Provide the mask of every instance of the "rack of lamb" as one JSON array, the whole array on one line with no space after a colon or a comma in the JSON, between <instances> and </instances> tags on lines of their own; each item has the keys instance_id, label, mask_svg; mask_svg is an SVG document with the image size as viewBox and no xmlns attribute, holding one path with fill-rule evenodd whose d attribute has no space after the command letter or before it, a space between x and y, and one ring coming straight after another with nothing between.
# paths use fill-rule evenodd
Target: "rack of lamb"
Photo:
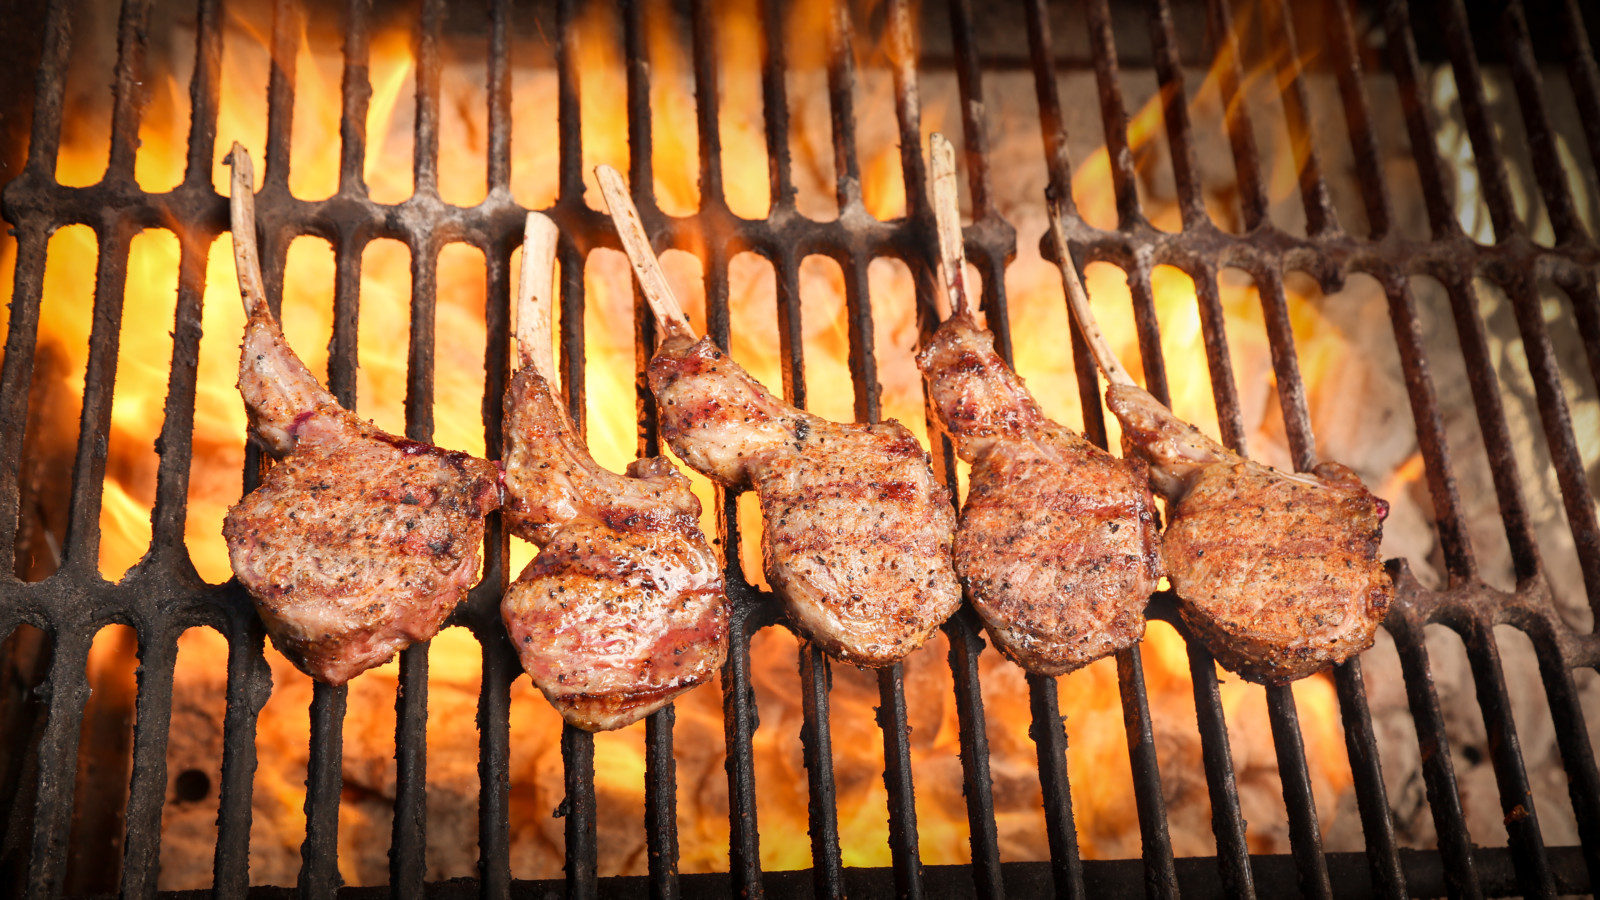
<instances>
[{"instance_id":1,"label":"rack of lamb","mask_svg":"<svg viewBox=\"0 0 1600 900\"><path fill-rule=\"evenodd\" d=\"M981 325L966 288L953 147L941 134L931 137L930 190L937 219L942 275L953 312L918 356L939 421L972 469L954 547L955 568L996 646L1030 672L1047 676L1066 673L1140 641L1145 629L1144 609L1160 578L1160 539L1145 461L1135 458L1119 459L1046 417L1022 381L993 350L993 335Z\"/></svg>"},{"instance_id":2,"label":"rack of lamb","mask_svg":"<svg viewBox=\"0 0 1600 900\"><path fill-rule=\"evenodd\" d=\"M764 569L769 582L784 601L792 623L827 652L848 663L877 668L892 665L917 648L959 607L962 595L950 562L954 513L948 491L934 479L927 453L905 427L893 421L877 424L834 423L790 406L771 394L707 338L697 339L665 280L619 173L602 165L596 171L614 222L663 337L648 371L663 435L680 459L726 487L754 487L762 507Z\"/></svg>"},{"instance_id":3,"label":"rack of lamb","mask_svg":"<svg viewBox=\"0 0 1600 900\"><path fill-rule=\"evenodd\" d=\"M1058 199L1049 194L1051 236L1070 309L1108 381L1106 403L1122 424L1124 445L1150 462L1152 485L1168 500L1169 523L1164 534L1163 557L1182 619L1222 665L1252 681L1279 686L1341 662L1370 646L1392 600L1393 584L1377 555L1387 504L1368 491L1352 470L1338 463L1322 462L1309 473L1286 473L1242 457L1181 420L1136 383L1118 361L1096 323L1067 246Z\"/></svg>"},{"instance_id":4,"label":"rack of lamb","mask_svg":"<svg viewBox=\"0 0 1600 900\"><path fill-rule=\"evenodd\" d=\"M432 638L475 581L486 514L500 506L498 474L494 463L386 433L342 407L290 349L264 295L256 246L252 162L237 142L232 149L231 225L240 290L247 316L239 379L253 440L279 461L265 474L259 487L229 510L223 529L234 573L251 594L275 646L300 669L319 681L338 686L414 643Z\"/></svg>"},{"instance_id":5,"label":"rack of lamb","mask_svg":"<svg viewBox=\"0 0 1600 900\"><path fill-rule=\"evenodd\" d=\"M634 461L623 477L595 463L554 385L551 283L557 231L550 218L531 212L527 218L521 276L515 309L519 366L505 394L505 517L509 530L539 546L541 550L507 591L502 604L502 617L526 672L568 723L591 732L624 727L663 707L684 692L713 678L727 654L727 604L719 564L698 524L701 507L687 480L664 456Z\"/></svg>"}]
</instances>

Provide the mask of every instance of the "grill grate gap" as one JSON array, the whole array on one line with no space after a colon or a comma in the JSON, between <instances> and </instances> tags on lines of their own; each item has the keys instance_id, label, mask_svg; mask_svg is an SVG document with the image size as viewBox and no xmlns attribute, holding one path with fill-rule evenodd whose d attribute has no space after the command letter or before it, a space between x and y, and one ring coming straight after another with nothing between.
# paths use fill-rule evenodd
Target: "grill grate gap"
<instances>
[{"instance_id":1,"label":"grill grate gap","mask_svg":"<svg viewBox=\"0 0 1600 900\"><path fill-rule=\"evenodd\" d=\"M1397 849L1360 661L1333 674L1367 853L1324 853L1302 707L1287 688L1266 694L1293 852L1250 857L1215 666L1197 645L1188 658L1219 856L1175 860L1159 772L1155 715L1139 648L1116 661L1144 859L1082 863L1077 850L1056 682L1029 682L1051 865L1002 864L976 624L964 615L947 626L972 864L955 875L921 862L907 670L877 675L891 869L845 873L839 844L829 663L802 643L799 671L814 870L804 877L762 872L754 749L760 739L749 642L779 614L756 582L735 495L707 495L738 608L723 692L731 888L747 893L935 892L953 875L986 897L1115 883L1165 896L1192 882L1229 890L1477 894L1583 892L1600 865L1600 784L1572 666L1597 662L1592 636L1571 631L1558 610L1579 596L1600 604L1600 538L1581 439L1588 385L1568 392L1562 374L1600 365L1594 241L1584 228L1582 179L1565 179L1545 92L1556 50L1538 43L1517 1L1490 17L1448 0L1429 10L1386 4L1383 54L1357 53L1359 23L1342 4L1323 22L1282 2L1248 22L1217 0L1206 9L1156 0L1143 24L1100 0L1086 5L1087 32L1033 0L1024 9L1049 181L1065 189L1073 175L1063 102L1049 27L1086 46L1097 81L1117 220L1100 223L1083 192L1067 230L1077 265L1105 261L1123 270L1147 380L1163 400L1179 386L1165 366L1158 266L1174 266L1191 280L1222 437L1242 449L1251 390L1231 363L1251 345L1230 332L1228 267L1254 281L1288 456L1301 469L1319 458L1301 365L1312 365L1294 334L1298 270L1331 292L1357 271L1385 296L1449 581L1425 588L1399 567L1400 597L1390 621L1439 842L1436 854ZM30 622L54 636L50 703L34 717L37 754L10 783L27 802L5 827L1 868L36 897L69 889L74 766L89 702L89 635L108 620L132 621L144 650L121 870L124 893L154 891L163 796L189 772L165 772L177 634L198 623L218 627L229 645L215 868L219 896L247 887L259 722L272 685L258 619L237 586L204 586L184 548L197 396L205 391L202 297L226 305L226 274L207 271L226 201L214 192L216 137L248 129L219 108L235 80L259 78L268 102L260 223L269 298L295 330L306 235L328 245L321 335L294 343L313 355L326 336L328 382L342 400L421 440L461 429L488 455L498 454L511 268L522 212L511 194L512 51L529 16L503 0L466 12L429 0L399 26L353 1L337 19L344 32L338 191L326 202L296 198L295 101L329 80L328 59L300 52L305 10L280 0L228 25L214 0L197 5L187 173L166 195L139 188L139 140L164 108L144 86L168 64L146 45L150 4L129 0L119 18L107 172L96 185L60 186L63 93L79 60L63 1L46 12L29 164L4 192L18 241L0 406L0 543L18 577L0 579L0 634ZM967 243L1002 354L1013 356L1008 290L1018 225L1035 238L1040 222L995 203L985 96L971 3L954 0L938 21L940 74L918 80L925 37L902 0L858 19L849 4L802 16L769 1L725 24L710 3L680 11L625 1L614 20L564 0L554 11L554 216L563 228L561 362L569 403L592 434L625 405L584 359L626 316L627 288L614 284L616 316L591 303L616 237L584 197L588 162L629 158L638 203L657 249L687 251L705 275L705 329L725 347L778 344L782 364L762 377L824 413L847 400L808 393L837 356L852 376L854 419L902 418L922 430L907 348L936 324L921 145L954 68L972 214ZM148 227L176 234L176 325L154 482L153 552L118 586L98 578L117 471L96 441L116 424L116 373L146 351L121 339L130 247ZM61 294L44 276L47 235L72 222L93 229L95 301L80 319L89 345L73 474L56 474L68 521L33 522L31 387L50 367L50 334L39 327ZM482 583L454 618L480 642L478 888L488 897L510 892L515 658L499 626L498 599L514 569L498 518L491 521ZM1446 435L1466 411L1442 407L1424 315L1443 320L1412 277L1438 277L1449 300L1516 582L1483 586L1468 529L1484 527L1457 487ZM1532 638L1582 847L1547 847L1527 791L1534 767L1523 760L1496 625L1511 623ZM426 794L430 651L418 647L399 662L392 880L403 893L427 880ZM302 891L330 897L338 887L345 691L313 688ZM1509 847L1474 847L1460 791L1484 770L1451 746L1455 705L1434 683L1450 662L1428 653L1425 628L1438 621L1464 636L1465 669L1482 712ZM703 883L678 874L679 721L668 710L646 726L646 836L654 895L674 897ZM1188 121L1197 71L1182 67L1230 40L1246 47L1240 68L1221 67L1218 85L1238 178L1239 235L1214 228L1199 124ZM568 893L579 898L613 892L600 859L592 739L564 734ZM1397 226L1366 87L1375 68L1393 73L1433 240ZM357 364L380 328L381 289L366 279L392 240L410 257L404 338L403 408L382 408L379 372ZM365 172L376 101L411 82L368 67L399 34L413 43L415 96L403 101L413 165ZM1559 49L1592 156L1598 152L1595 64L1574 3L1535 15L1565 25ZM724 182L723 141L768 144L772 219L742 220ZM1460 97L1459 141L1434 142L1438 72L1419 61L1410 16L1426 17ZM803 286L833 279L807 256L831 256L843 300L839 336L809 334ZM1165 105L1130 115L1114 35L1127 59L1152 63ZM759 138L730 126L727 80L756 78L766 113ZM1493 233L1461 233L1456 165L1475 164ZM748 252L771 270L776 329L743 318ZM833 177L840 219L813 223L794 214L794 182ZM441 171L441 141L455 146L466 107L489 111L472 166ZM1107 443L1098 380L1074 332L1074 356L1088 435ZM1287 128L1300 202L1270 194L1269 132ZM826 90L832 147L790 152L793 132L822 106L810 89ZM484 331L461 334L448 285L481 283ZM1526 353L1528 390L1508 403L1495 367L1511 339ZM577 113L625 115L628 141L585 146ZM458 85L460 33L490 49L481 81ZM1549 477L1517 471L1523 431L1550 449ZM1550 281L1567 296L1577 335L1546 320L1541 299ZM1552 530L1572 536L1580 579L1549 583L1568 557L1546 549ZM1269 59L1279 94L1262 107L1243 75ZM698 170L697 204L682 206L684 173L654 178L669 157ZM485 377L478 419L457 397L481 358ZM44 581L37 552L48 530L62 547L61 570ZM654 331L636 302L631 341L644 362ZM646 453L658 447L652 418L622 423ZM760 50L730 63L716 49L738 33ZM1359 199L1323 179L1354 161ZM609 73L592 46L618 33ZM939 470L957 479L947 444L934 441ZM242 481L253 487L261 461L248 452ZM810 23L820 46L786 39ZM786 66L825 68L826 85ZM272 52L249 49L251 22ZM1152 615L1175 618L1165 594Z\"/></svg>"}]
</instances>

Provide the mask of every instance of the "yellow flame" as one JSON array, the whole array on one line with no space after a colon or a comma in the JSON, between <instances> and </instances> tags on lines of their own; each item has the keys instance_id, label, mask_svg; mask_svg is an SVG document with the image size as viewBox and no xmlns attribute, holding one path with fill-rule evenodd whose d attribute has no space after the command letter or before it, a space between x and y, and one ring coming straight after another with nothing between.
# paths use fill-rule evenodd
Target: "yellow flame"
<instances>
[{"instance_id":1,"label":"yellow flame","mask_svg":"<svg viewBox=\"0 0 1600 900\"><path fill-rule=\"evenodd\" d=\"M156 457L149 449L166 397L179 248L169 235L137 240L130 262L102 518L102 570L114 579L139 559L149 541ZM201 576L216 584L230 576L220 521L240 491L245 421L235 382L243 320L227 234L207 252L186 531L188 550ZM1088 857L1137 855L1137 821L1128 803L1129 767L1115 661L1104 660L1059 681L1080 839ZM811 865L807 828L805 773L797 744L796 641L786 632L768 628L753 642L752 667L763 720L755 739L764 868L781 869ZM619 470L636 455L633 289L626 262L618 252L596 251L586 262L584 320L589 443L597 461ZM952 688L942 635L906 663L923 862L964 863L969 856ZM483 256L471 248L451 247L437 259L435 442L485 453L481 413L487 302ZM397 242L377 241L364 250L360 283L358 409L392 431L403 431L411 306L411 253ZM845 864L889 864L876 681L871 675L835 665L832 724ZM741 216L763 216L770 201L759 79L759 22L749 0L719 0L723 174L729 205ZM1036 253L1042 218L1019 225L1019 258L1005 274L1018 365L1051 415L1073 426L1081 422L1058 273ZM294 853L303 808L308 681L273 652L274 697L261 716L255 805L262 830L253 854ZM682 867L687 873L726 867L727 801L719 748L722 731L720 691L711 686L678 702L678 746L695 757L679 766ZM651 32L654 188L664 210L684 215L700 204L693 77L682 36L658 27ZM396 203L411 194L410 96L415 65L409 29L403 24L378 30L372 38L365 177L375 201ZM601 4L586 8L576 27L587 198L599 203L590 169L599 161L627 169L626 88L617 21ZM808 407L829 419L854 419L844 278L836 262L813 256L799 269ZM918 341L912 280L904 264L878 260L867 271L883 411L927 438L919 374L910 358ZM338 182L339 60L303 30L296 42L298 80L290 186L297 195L326 195ZM53 397L81 397L97 248L88 228L61 230L51 242L38 341L76 361ZM1157 268L1150 279L1176 411L1214 435L1217 429L1193 282L1175 269ZM268 54L261 9L233 12L223 49L217 147L237 139L263 156ZM283 323L292 345L319 376L326 376L334 277L332 248L314 236L291 244L285 274ZM772 266L755 257L739 257L730 269L733 355L774 391L781 386ZM513 118L520 128L550 128L548 140L513 140L513 192L519 202L543 207L555 198L554 74L514 72ZM980 660L996 772L1018 765L1014 783L1033 783L1030 714L1022 672L990 650ZM1229 343L1250 430L1263 428L1272 372L1255 288L1226 278L1221 291ZM549 819L537 773L559 760L555 714L519 679L512 728L519 767L512 805L540 823ZM168 189L181 178L188 129L186 91L175 81L161 84L141 126L137 176L146 189ZM1141 652L1157 716L1193 719L1187 653L1172 628L1153 625ZM1321 785L1348 785L1331 684L1312 678L1295 687L1308 748ZM597 788L624 815L642 812L643 733L637 728L597 740ZM1141 360L1125 274L1104 264L1089 266L1086 284L1114 347L1136 374ZM1289 308L1308 385L1329 374L1347 348L1310 303L1293 294ZM869 213L884 219L904 214L905 188L895 137L864 156L861 190ZM819 3L798 5L789 18L795 83L821 85L830 12ZM440 143L441 191L469 196L482 165L483 106L451 106L481 137ZM482 650L468 633L452 628L431 643L432 681L475 691ZM57 176L66 184L92 184L105 168L104 143L90 122L65 132ZM1104 149L1080 166L1073 187L1081 213L1092 225L1116 226ZM670 252L663 261L697 328L705 328L704 291L698 259ZM1001 830L1029 855L1046 854L1039 811L1001 808ZM748 496L739 502L745 574L760 583L759 509ZM215 668L226 658L226 642L208 630L184 635L185 658ZM1159 94L1132 116L1129 142L1137 152L1162 134ZM1225 676L1222 691L1231 721L1264 707L1262 691ZM861 71L862 110L887 108L889 77L881 65ZM470 745L459 722L429 717L430 746ZM362 691L393 694L397 663L366 675ZM694 475L709 531L717 518L709 482ZM829 136L796 126L795 147L828 148ZM532 547L513 540L512 574L533 555ZM1147 210L1152 221L1176 228L1175 208ZM228 173L216 154L213 183L225 193ZM924 114L923 135L939 126L937 109Z\"/></svg>"}]
</instances>

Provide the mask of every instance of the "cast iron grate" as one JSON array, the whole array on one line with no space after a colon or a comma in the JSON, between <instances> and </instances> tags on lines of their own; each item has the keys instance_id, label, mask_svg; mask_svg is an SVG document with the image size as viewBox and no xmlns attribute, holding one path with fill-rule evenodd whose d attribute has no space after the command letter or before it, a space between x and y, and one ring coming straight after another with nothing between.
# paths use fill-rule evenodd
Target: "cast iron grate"
<instances>
[{"instance_id":1,"label":"cast iron grate","mask_svg":"<svg viewBox=\"0 0 1600 900\"><path fill-rule=\"evenodd\" d=\"M1436 11L1496 234L1492 246L1472 242L1457 225L1446 170L1436 150L1407 4L1390 1L1379 15L1426 202L1431 240L1408 239L1394 230L1350 10L1336 2L1322 14L1371 233L1360 238L1341 229L1312 142L1295 140L1306 237L1272 224L1237 60L1220 71L1246 233L1222 233L1203 208L1172 9L1152 0L1148 27L1184 227L1157 231L1140 212L1108 2L1088 0L1085 11L1120 223L1096 230L1073 213L1067 227L1077 263L1110 260L1128 273L1149 389L1169 399L1150 282L1152 267L1169 263L1194 278L1223 439L1242 450L1241 412L1221 322L1218 276L1223 265L1245 269L1259 285L1290 444L1298 467L1313 465L1314 443L1286 305L1284 272L1301 268L1336 286L1349 271L1371 274L1385 290L1451 582L1446 591L1426 591L1398 565L1399 600L1386 625L1399 650L1439 841L1437 852L1398 849L1357 659L1335 675L1367 852L1324 854L1294 698L1287 688L1267 691L1294 852L1288 857L1249 855L1213 661L1197 643L1188 648L1217 848L1215 859L1173 858L1138 647L1117 658L1144 858L1084 863L1077 852L1055 680L1029 679L1050 862L1000 864L977 661L983 644L970 612L948 623L973 863L955 876L920 865L902 669L879 673L892 870L845 870L841 860L830 737L828 659L802 643L800 666L813 870L762 874L751 740L758 724L747 656L752 635L781 621L778 605L741 577L735 496L719 495L734 614L732 652L723 678L730 804L729 873L678 877L672 708L647 720L646 821L651 896L711 893L965 895L1277 895L1296 885L1306 895L1551 895L1588 892L1600 870L1600 781L1572 673L1600 665L1600 641L1562 623L1543 575L1474 295L1473 272L1498 282L1514 305L1591 607L1600 612L1600 532L1535 284L1550 278L1571 298L1591 372L1600 372L1599 248L1582 226L1555 150L1523 7L1511 0L1496 15L1556 244L1540 247L1517 215L1461 0L1440 0ZM212 190L223 11L219 0L200 0L186 177L171 193L145 194L133 179L149 2L122 6L109 169L99 185L67 188L54 182L71 30L63 1L45 11L27 166L3 193L18 244L13 306L0 389L0 635L28 622L54 636L46 716L5 824L2 864L29 897L62 892L90 640L103 623L131 623L140 638L137 719L120 878L125 896L155 895L177 635L196 624L222 631L231 646L214 894L246 894L256 720L271 687L259 621L236 584L205 585L188 560L183 537L206 251L226 225L226 201ZM832 256L844 272L856 416L880 416L866 266L879 255L901 258L912 270L923 334L936 325L933 219L925 197L912 4L890 0L885 16L908 215L883 223L864 213L856 146L851 15L841 7L831 16L829 79L839 219L820 223L798 213L790 167L783 10L763 0L763 93L773 211L762 221L735 216L723 196L719 120L704 91L717 80L712 3L690 2L698 100L700 211L680 219L662 213L653 195L646 3L623 1L631 184L655 246L695 251L705 264L708 332L728 345L730 258L754 250L775 267L785 397L805 404L797 271L806 254ZM337 265L329 386L347 404L354 394L361 250L377 237L404 241L413 258L406 434L432 436L435 263L444 244L461 241L484 251L489 285L485 445L497 448L508 357L509 265L524 213L510 193L509 0L490 0L487 199L468 209L443 202L438 190L441 0L422 0L416 39L415 195L394 206L370 201L364 183L371 8L362 0L347 3L338 193L322 202L298 200L288 191L289 135L295 88L292 4L276 0L260 225L268 296L279 302L289 241L309 232L332 242ZM129 242L141 228L173 228L183 253L150 554L118 584L107 583L96 568L100 504ZM93 326L62 566L50 579L26 584L13 576L22 450L48 236L74 222L92 226L99 241ZM1407 277L1434 276L1450 294L1519 585L1513 593L1486 587L1477 575ZM454 617L481 641L479 879L428 890L499 897L534 886L512 883L509 856L509 689L519 669L497 611L508 576L506 533L492 520L483 581ZM591 248L618 246L607 219L584 203L576 54L558 38L559 197L548 212L561 227L562 372L574 418L584 421L583 266ZM1507 849L1475 848L1467 829L1422 634L1435 621L1463 636L1487 730L1509 841ZM1582 842L1576 849L1543 845L1492 630L1504 622L1526 631L1536 647ZM948 2L973 212L966 238L1001 353L1010 356L1004 276L1016 235L994 206L970 0ZM423 894L428 647L401 655L391 887L398 896ZM300 893L321 898L338 892L337 829L345 690L315 687ZM575 898L643 892L638 879L597 879L593 738L565 730L567 894ZM1025 10L1050 180L1070 200L1070 172L1045 0L1028 0ZM1600 169L1600 80L1575 0L1555 0L1552 17L1593 162ZM1270 0L1288 53L1278 74L1290 133L1304 139L1311 128L1287 0ZM1076 331L1072 342L1089 436L1104 445L1097 376ZM1206 3L1212 40L1230 46L1238 39L1227 2ZM658 451L650 401L640 387L640 451ZM653 344L653 320L640 309L636 337L641 366ZM557 4L557 35L571 34L579 4ZM1178 624L1169 596L1156 597L1151 616ZM937 468L954 481L948 445L934 447ZM250 454L245 482L252 488L260 460Z\"/></svg>"}]
</instances>

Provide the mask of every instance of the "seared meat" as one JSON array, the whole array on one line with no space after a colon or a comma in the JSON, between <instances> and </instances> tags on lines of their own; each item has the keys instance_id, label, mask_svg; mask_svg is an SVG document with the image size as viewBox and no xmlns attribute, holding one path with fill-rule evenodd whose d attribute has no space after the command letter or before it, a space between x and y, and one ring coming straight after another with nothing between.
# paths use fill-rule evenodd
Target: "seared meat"
<instances>
[{"instance_id":1,"label":"seared meat","mask_svg":"<svg viewBox=\"0 0 1600 900\"><path fill-rule=\"evenodd\" d=\"M792 620L824 650L844 661L867 666L889 666L920 646L960 604L960 592L950 566L954 514L947 490L934 480L927 453L905 427L894 421L875 425L834 423L793 408L772 395L709 341L675 336L663 342L649 368L650 385L657 399L662 434L686 463L726 486L754 486L763 508L763 567L773 588L783 597Z\"/></svg>"},{"instance_id":2,"label":"seared meat","mask_svg":"<svg viewBox=\"0 0 1600 900\"><path fill-rule=\"evenodd\" d=\"M492 463L388 434L342 408L291 351L263 298L255 249L251 167L244 149L233 145L233 228L241 291L249 317L244 340L239 385L249 416L253 438L281 461L268 472L259 488L231 509L223 525L234 572L253 598L276 647L299 668L320 681L337 686L415 642L431 639L476 579L485 514L499 506L498 472Z\"/></svg>"},{"instance_id":3,"label":"seared meat","mask_svg":"<svg viewBox=\"0 0 1600 900\"><path fill-rule=\"evenodd\" d=\"M1070 306L1110 383L1106 402L1124 426L1124 445L1150 461L1152 485L1167 498L1170 521L1164 537L1164 560L1184 621L1224 666L1252 681L1281 685L1343 661L1370 646L1394 596L1392 582L1377 555L1387 504L1369 492L1351 470L1334 462L1317 465L1311 473L1284 473L1239 456L1187 424L1133 382L1117 361L1097 328L1067 250L1059 214L1052 197L1051 230Z\"/></svg>"},{"instance_id":4,"label":"seared meat","mask_svg":"<svg viewBox=\"0 0 1600 900\"><path fill-rule=\"evenodd\" d=\"M950 433L960 456L973 464L955 543L955 567L997 647L1032 673L1059 676L1140 641L1145 630L1144 609L1159 580L1160 540L1144 460L1115 458L1070 430L1046 418L1020 379L993 351L993 338L964 311L947 320L918 358L941 422Z\"/></svg>"},{"instance_id":5,"label":"seared meat","mask_svg":"<svg viewBox=\"0 0 1600 900\"><path fill-rule=\"evenodd\" d=\"M798 628L833 656L857 665L889 666L920 646L960 604L960 590L950 564L954 514L948 493L933 477L927 454L908 430L896 422L869 425L834 423L789 406L771 394L707 339L696 339L661 276L619 175L604 165L597 171L610 209L664 337L648 372L664 436L683 461L724 485L756 489L764 520L763 551L765 573Z\"/></svg>"},{"instance_id":6,"label":"seared meat","mask_svg":"<svg viewBox=\"0 0 1600 900\"><path fill-rule=\"evenodd\" d=\"M678 694L712 679L726 658L728 613L719 565L697 523L701 507L687 480L664 458L634 461L625 477L605 470L592 460L546 380L528 367L514 377L506 398L507 519L513 532L539 545L542 550L510 587L502 604L503 618L524 666L535 683L568 722L591 731L624 727L671 702Z\"/></svg>"},{"instance_id":7,"label":"seared meat","mask_svg":"<svg viewBox=\"0 0 1600 900\"><path fill-rule=\"evenodd\" d=\"M953 147L941 134L932 134L929 185L938 225L941 269L953 312L918 356L917 363L927 378L932 405L962 458L973 464L955 543L955 567L996 646L1030 672L1059 676L1140 641L1145 630L1144 609L1159 577L1160 543L1145 462L1137 459L1118 459L1046 417L1020 379L993 350L993 336L980 325L966 288Z\"/></svg>"},{"instance_id":8,"label":"seared meat","mask_svg":"<svg viewBox=\"0 0 1600 900\"><path fill-rule=\"evenodd\" d=\"M276 647L303 671L321 681L338 686L415 642L430 639L477 579L484 515L500 505L496 471L491 462L392 437L329 402L309 412L287 431L295 441L290 456L269 471L259 488L228 511L223 530L235 574L251 593ZM246 353L263 349L246 341Z\"/></svg>"},{"instance_id":9,"label":"seared meat","mask_svg":"<svg viewBox=\"0 0 1600 900\"><path fill-rule=\"evenodd\" d=\"M727 653L727 604L719 565L697 523L701 508L686 479L663 457L633 462L624 478L594 462L551 383L549 331L530 327L535 320L547 325L554 226L548 218L531 213L523 259L526 273L518 305L521 364L505 396L507 524L514 533L538 545L542 550L510 587L502 603L502 615L525 670L567 722L591 732L624 727L666 705L678 695L713 678Z\"/></svg>"},{"instance_id":10,"label":"seared meat","mask_svg":"<svg viewBox=\"0 0 1600 900\"><path fill-rule=\"evenodd\" d=\"M1308 475L1290 475L1233 454L1181 421L1146 392L1134 386L1112 384L1107 391L1107 403L1123 424L1126 443L1149 460L1160 476L1155 483L1172 505L1164 546L1167 573L1178 596L1181 616L1224 666L1254 681L1271 684L1286 683L1345 660L1370 646L1392 600L1393 586L1377 555L1387 504L1368 491L1351 469L1334 462L1321 463Z\"/></svg>"}]
</instances>

